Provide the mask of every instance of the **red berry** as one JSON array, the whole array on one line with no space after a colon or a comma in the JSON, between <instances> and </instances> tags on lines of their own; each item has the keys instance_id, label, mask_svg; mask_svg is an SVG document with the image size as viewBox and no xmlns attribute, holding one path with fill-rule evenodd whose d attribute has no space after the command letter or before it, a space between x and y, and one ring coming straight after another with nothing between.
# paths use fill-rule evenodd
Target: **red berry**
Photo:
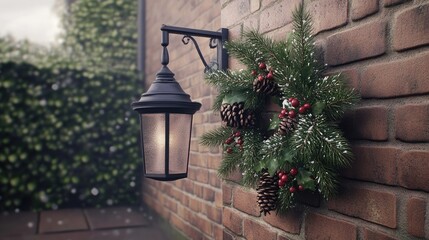
<instances>
[{"instance_id":1,"label":"red berry","mask_svg":"<svg viewBox=\"0 0 429 240\"><path fill-rule=\"evenodd\" d=\"M307 109L307 110L311 108L311 105L308 103L306 103L302 106Z\"/></svg>"},{"instance_id":2,"label":"red berry","mask_svg":"<svg viewBox=\"0 0 429 240\"><path fill-rule=\"evenodd\" d=\"M279 119L283 119L285 116L285 115L280 113L279 116L278 114Z\"/></svg>"},{"instance_id":3,"label":"red berry","mask_svg":"<svg viewBox=\"0 0 429 240\"><path fill-rule=\"evenodd\" d=\"M235 132L234 135L235 137L239 137L241 134L241 132L239 131Z\"/></svg>"},{"instance_id":4,"label":"red berry","mask_svg":"<svg viewBox=\"0 0 429 240\"><path fill-rule=\"evenodd\" d=\"M279 171L281 172L278 172L278 177L281 178L285 173L283 171Z\"/></svg>"},{"instance_id":5,"label":"red berry","mask_svg":"<svg viewBox=\"0 0 429 240\"><path fill-rule=\"evenodd\" d=\"M296 176L298 173L298 169L297 168L293 168L290 170L290 174L293 176Z\"/></svg>"},{"instance_id":6,"label":"red berry","mask_svg":"<svg viewBox=\"0 0 429 240\"><path fill-rule=\"evenodd\" d=\"M292 98L291 105L296 108L297 107L301 104L299 103L298 99L294 98L293 100Z\"/></svg>"},{"instance_id":7,"label":"red berry","mask_svg":"<svg viewBox=\"0 0 429 240\"><path fill-rule=\"evenodd\" d=\"M303 191L304 189L305 188L301 185L299 185L298 188L299 191Z\"/></svg>"},{"instance_id":8,"label":"red berry","mask_svg":"<svg viewBox=\"0 0 429 240\"><path fill-rule=\"evenodd\" d=\"M267 75L267 79L271 80L275 77L274 76L272 72L269 72Z\"/></svg>"},{"instance_id":9,"label":"red berry","mask_svg":"<svg viewBox=\"0 0 429 240\"><path fill-rule=\"evenodd\" d=\"M264 76L263 75L259 75L258 77L258 81L263 81L264 80Z\"/></svg>"},{"instance_id":10,"label":"red berry","mask_svg":"<svg viewBox=\"0 0 429 240\"><path fill-rule=\"evenodd\" d=\"M295 118L296 116L296 112L294 110L290 110L288 114L290 116L288 117Z\"/></svg>"},{"instance_id":11,"label":"red berry","mask_svg":"<svg viewBox=\"0 0 429 240\"><path fill-rule=\"evenodd\" d=\"M278 180L278 185L281 187L283 187L285 184L286 183L281 180Z\"/></svg>"},{"instance_id":12,"label":"red berry","mask_svg":"<svg viewBox=\"0 0 429 240\"><path fill-rule=\"evenodd\" d=\"M256 70L252 70L251 73L254 77L255 76L257 75L257 71Z\"/></svg>"},{"instance_id":13,"label":"red berry","mask_svg":"<svg viewBox=\"0 0 429 240\"><path fill-rule=\"evenodd\" d=\"M232 138L228 138L225 142L226 144L230 144L234 141L233 140Z\"/></svg>"},{"instance_id":14,"label":"red berry","mask_svg":"<svg viewBox=\"0 0 429 240\"><path fill-rule=\"evenodd\" d=\"M233 151L234 150L230 147L228 147L226 151L228 154L232 153Z\"/></svg>"},{"instance_id":15,"label":"red berry","mask_svg":"<svg viewBox=\"0 0 429 240\"><path fill-rule=\"evenodd\" d=\"M296 188L293 186L292 185L289 189L289 192L292 193L296 192Z\"/></svg>"},{"instance_id":16,"label":"red berry","mask_svg":"<svg viewBox=\"0 0 429 240\"><path fill-rule=\"evenodd\" d=\"M301 106L299 109L299 113L302 114L304 114L305 113L307 109L305 107Z\"/></svg>"},{"instance_id":17,"label":"red berry","mask_svg":"<svg viewBox=\"0 0 429 240\"><path fill-rule=\"evenodd\" d=\"M285 115L288 113L287 110L288 109L282 109L280 114Z\"/></svg>"},{"instance_id":18,"label":"red berry","mask_svg":"<svg viewBox=\"0 0 429 240\"><path fill-rule=\"evenodd\" d=\"M266 69L266 64L264 62L260 62L262 63L259 63L259 69L264 70Z\"/></svg>"},{"instance_id":19,"label":"red berry","mask_svg":"<svg viewBox=\"0 0 429 240\"><path fill-rule=\"evenodd\" d=\"M283 174L281 178L282 181L287 182L288 178L287 174Z\"/></svg>"},{"instance_id":20,"label":"red berry","mask_svg":"<svg viewBox=\"0 0 429 240\"><path fill-rule=\"evenodd\" d=\"M291 101L295 98L291 97L287 100L290 102L293 102Z\"/></svg>"},{"instance_id":21,"label":"red berry","mask_svg":"<svg viewBox=\"0 0 429 240\"><path fill-rule=\"evenodd\" d=\"M241 145L245 142L241 139L238 139L237 142L237 144Z\"/></svg>"}]
</instances>

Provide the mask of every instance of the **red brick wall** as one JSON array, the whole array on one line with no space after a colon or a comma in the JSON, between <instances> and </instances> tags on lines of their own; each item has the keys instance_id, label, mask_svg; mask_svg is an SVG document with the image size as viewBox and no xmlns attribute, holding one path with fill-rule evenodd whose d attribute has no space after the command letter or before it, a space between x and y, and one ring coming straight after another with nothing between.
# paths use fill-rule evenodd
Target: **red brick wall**
<instances>
[{"instance_id":1,"label":"red brick wall","mask_svg":"<svg viewBox=\"0 0 429 240\"><path fill-rule=\"evenodd\" d=\"M345 178L342 190L338 196L327 202L314 202L304 208L297 209L284 216L260 216L255 191L244 189L236 183L241 175L237 174L222 183L215 175L221 158L218 149L209 149L198 145L198 138L204 132L219 125L219 116L209 111L216 92L202 81L203 68L193 47L181 45L180 38L171 38L170 52L171 60L170 67L186 92L190 93L193 99L203 103L202 110L195 115L189 173L188 179L167 183L145 180L144 189L144 201L191 239L409 239L429 238L429 24L429 1L419 0L305 0L306 8L312 13L317 42L330 72L343 72L349 77L350 85L357 89L363 98L356 108L347 115L344 123L347 134L351 140L356 158L353 166L342 173ZM291 29L291 12L301 0L223 0L219 1L199 0L161 0L153 1L146 1L146 85L150 83L160 66L160 35L159 27L161 23L213 30L223 27L229 28L231 39L237 39L244 28L255 28L275 39L283 39ZM231 59L230 69L242 68L236 60ZM203 53L208 53L207 41L202 41Z\"/></svg>"},{"instance_id":2,"label":"red brick wall","mask_svg":"<svg viewBox=\"0 0 429 240\"><path fill-rule=\"evenodd\" d=\"M352 142L356 159L352 167L341 174L346 178L339 195L327 202L322 202L318 208L310 206L292 211L286 216L260 216L256 202L256 192L252 190L243 190L236 182L238 175L222 184L224 207L223 211L224 239L314 239L410 239L429 238L429 58L429 1L380 0L305 0L306 8L312 13L318 48L323 49L323 57L331 72L343 72L349 77L350 85L357 89L362 97L362 101L345 119L345 129ZM223 27L229 28L234 39L238 38L241 31L247 28L256 28L275 39L283 39L291 29L291 11L302 0L231 0L222 2L221 18ZM230 68L235 69L242 68L234 59Z\"/></svg>"},{"instance_id":3,"label":"red brick wall","mask_svg":"<svg viewBox=\"0 0 429 240\"><path fill-rule=\"evenodd\" d=\"M190 94L193 101L197 101L203 104L201 110L194 115L194 120L191 147L189 172L187 179L164 183L145 179L143 185L143 200L171 223L186 236L192 239L222 239L222 200L221 181L217 176L217 168L221 159L219 149L210 149L199 145L199 137L203 132L220 125L219 116L211 111L211 105L216 93L204 80L204 68L192 43L183 46L180 35L170 35L170 43L168 47L170 55L170 61L169 68L175 73L175 77L185 91ZM160 28L162 24L216 31L220 28L220 14L221 6L218 0L146 0L145 27L146 54L145 59L145 85L149 86L154 79L156 73L160 68L161 42L161 33ZM208 47L208 39L198 38L201 49L207 60L216 57L216 52Z\"/></svg>"}]
</instances>

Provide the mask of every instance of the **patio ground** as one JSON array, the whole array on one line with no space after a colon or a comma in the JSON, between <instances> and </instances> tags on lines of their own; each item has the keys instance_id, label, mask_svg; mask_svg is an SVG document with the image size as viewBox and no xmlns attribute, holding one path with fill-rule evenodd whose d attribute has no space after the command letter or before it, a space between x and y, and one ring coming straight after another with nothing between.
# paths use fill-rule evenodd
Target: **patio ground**
<instances>
[{"instance_id":1,"label":"patio ground","mask_svg":"<svg viewBox=\"0 0 429 240\"><path fill-rule=\"evenodd\" d=\"M155 240L184 239L181 235L174 230L167 224L145 207L111 207L113 208L89 209L68 209L34 212L10 213L2 213L0 216L0 240L139 240L146 239Z\"/></svg>"}]
</instances>

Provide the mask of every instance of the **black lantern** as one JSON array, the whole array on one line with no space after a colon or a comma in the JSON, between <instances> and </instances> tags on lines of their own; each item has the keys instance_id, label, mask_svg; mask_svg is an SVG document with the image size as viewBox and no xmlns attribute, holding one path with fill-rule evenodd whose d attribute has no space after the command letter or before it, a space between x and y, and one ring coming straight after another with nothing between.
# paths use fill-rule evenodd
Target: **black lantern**
<instances>
[{"instance_id":1,"label":"black lantern","mask_svg":"<svg viewBox=\"0 0 429 240\"><path fill-rule=\"evenodd\" d=\"M223 28L221 32L215 32L167 26L161 27L162 35L162 39L161 44L163 47L162 57L161 61L162 65L161 70L156 74L156 78L146 93L143 93L139 101L132 103L132 108L140 114L142 151L144 166L144 176L153 179L167 181L175 180L187 177L193 114L200 109L201 104L197 102L192 102L189 95L185 93L178 83L175 79L173 74L168 67L169 59L167 47L169 43L169 33L184 35L182 42L187 45L190 39L194 43L200 57L207 70L213 69L203 59L197 43L192 36L210 37L210 48L218 47L218 61L213 65L226 70L227 60L227 56L222 46L227 37L227 30Z\"/></svg>"}]
</instances>

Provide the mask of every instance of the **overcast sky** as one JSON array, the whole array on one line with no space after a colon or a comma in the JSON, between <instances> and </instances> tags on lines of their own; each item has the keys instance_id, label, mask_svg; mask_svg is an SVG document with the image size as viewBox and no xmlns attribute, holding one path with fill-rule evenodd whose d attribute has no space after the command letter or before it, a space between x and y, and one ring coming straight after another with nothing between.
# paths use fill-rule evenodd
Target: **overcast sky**
<instances>
[{"instance_id":1,"label":"overcast sky","mask_svg":"<svg viewBox=\"0 0 429 240\"><path fill-rule=\"evenodd\" d=\"M63 1L61 0L0 0L0 37L10 33L16 39L22 39L26 38L33 42L45 45L48 45L55 42L56 37L59 33L60 29L60 21L58 16L54 10L54 5L55 1Z\"/></svg>"}]
</instances>

